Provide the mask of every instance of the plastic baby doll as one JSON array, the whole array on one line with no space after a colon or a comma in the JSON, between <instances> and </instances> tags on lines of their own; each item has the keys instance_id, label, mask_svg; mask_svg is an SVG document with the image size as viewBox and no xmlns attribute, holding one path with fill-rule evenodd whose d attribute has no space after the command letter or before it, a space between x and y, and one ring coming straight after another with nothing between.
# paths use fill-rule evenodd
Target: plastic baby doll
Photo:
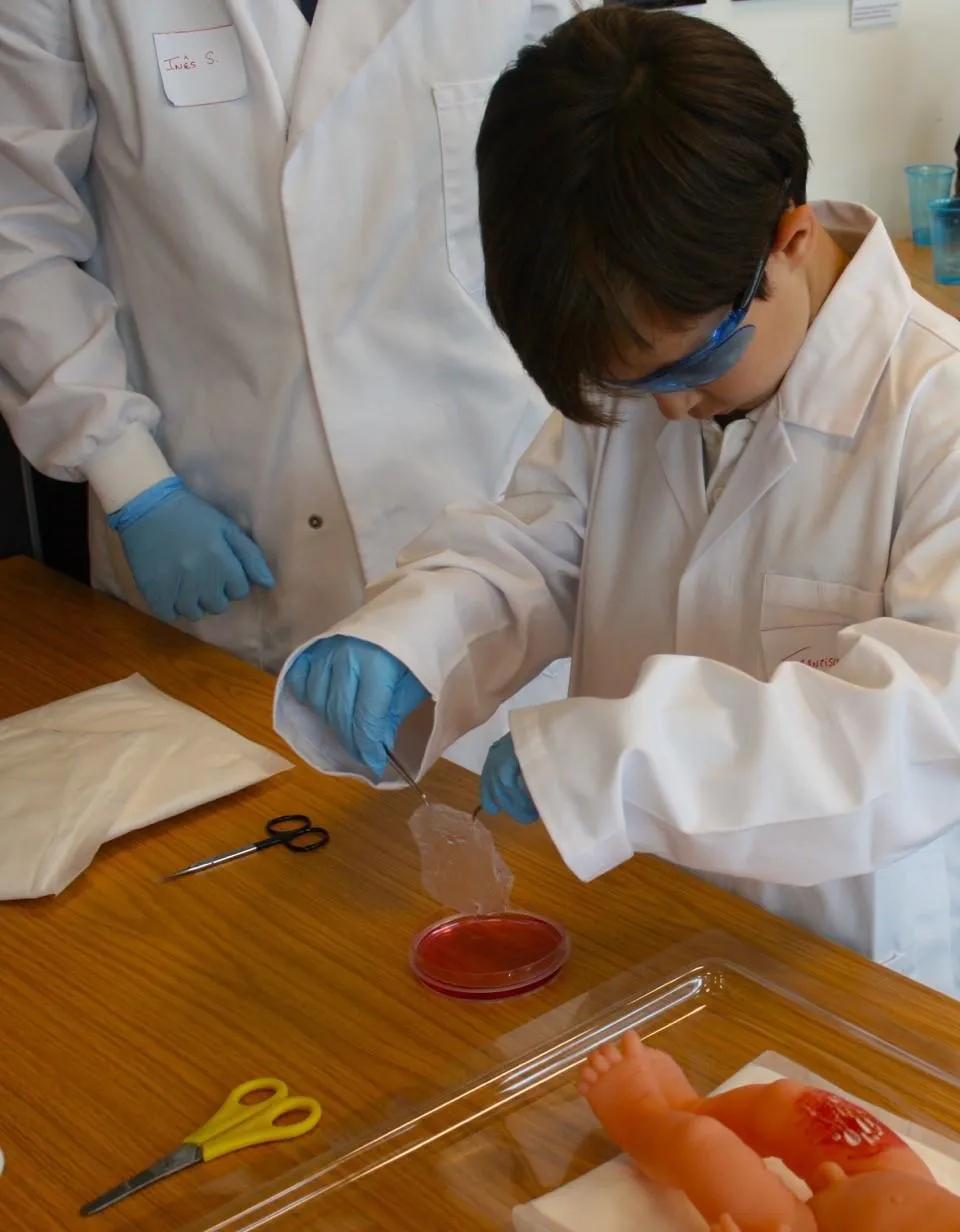
<instances>
[{"instance_id":1,"label":"plastic baby doll","mask_svg":"<svg viewBox=\"0 0 960 1232\"><path fill-rule=\"evenodd\" d=\"M609 1135L653 1182L684 1192L714 1232L927 1232L960 1232L960 1199L938 1185L922 1160L892 1131L869 1112L840 1097L787 1080L747 1086L705 1099L699 1097L678 1065L665 1053L645 1046L634 1032L629 1032L618 1047L609 1044L594 1052L583 1070L579 1088ZM779 1158L814 1191L808 1203L800 1199L765 1165L764 1158Z\"/></svg>"}]
</instances>

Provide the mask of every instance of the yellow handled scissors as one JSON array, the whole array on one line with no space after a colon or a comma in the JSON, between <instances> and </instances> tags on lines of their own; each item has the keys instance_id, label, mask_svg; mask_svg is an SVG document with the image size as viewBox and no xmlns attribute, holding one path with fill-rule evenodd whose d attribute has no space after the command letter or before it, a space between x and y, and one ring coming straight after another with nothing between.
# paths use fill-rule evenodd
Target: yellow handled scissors
<instances>
[{"instance_id":1,"label":"yellow handled scissors","mask_svg":"<svg viewBox=\"0 0 960 1232\"><path fill-rule=\"evenodd\" d=\"M321 1118L321 1106L314 1098L289 1095L287 1084L275 1078L262 1078L249 1081L235 1088L212 1118L184 1139L180 1146L148 1168L82 1207L79 1212L81 1217L96 1214L153 1183L201 1162L207 1162L249 1146L298 1137L311 1131ZM293 1113L303 1113L299 1120L283 1124L277 1122ZM247 1103L243 1100L260 1093L266 1097Z\"/></svg>"}]
</instances>

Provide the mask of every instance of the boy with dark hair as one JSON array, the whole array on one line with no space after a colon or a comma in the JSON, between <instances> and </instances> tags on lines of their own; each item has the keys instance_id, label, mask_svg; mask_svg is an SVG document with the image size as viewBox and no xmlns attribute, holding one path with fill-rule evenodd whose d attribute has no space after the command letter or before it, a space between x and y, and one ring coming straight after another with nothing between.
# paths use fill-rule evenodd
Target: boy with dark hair
<instances>
[{"instance_id":1,"label":"boy with dark hair","mask_svg":"<svg viewBox=\"0 0 960 1232\"><path fill-rule=\"evenodd\" d=\"M960 325L914 294L881 222L865 208L843 203L805 204L808 150L791 100L752 51L719 27L672 13L605 7L582 14L521 55L494 88L478 142L480 208L490 306L523 362L557 408L497 506L453 508L405 553L400 569L358 614L294 656L277 690L277 727L307 760L332 771L384 775L384 746L423 766L554 658L573 653L571 698L513 712L510 735L492 749L481 780L484 806L527 822L540 815L567 864L582 878L595 877L637 852L651 852L691 868L763 905L940 989L960 993L960 452Z\"/></svg>"},{"instance_id":2,"label":"boy with dark hair","mask_svg":"<svg viewBox=\"0 0 960 1232\"><path fill-rule=\"evenodd\" d=\"M559 28L549 43L526 48L494 87L482 125L477 152L488 302L499 324L552 405L577 423L606 423L610 402L589 397L615 371L629 372L635 354L645 369L657 355L652 334L672 335L666 355L703 336L705 323L768 298L767 258L788 245L789 208L805 205L809 157L806 142L793 102L755 53L728 31L667 12L641 15L624 7L586 15ZM742 339L697 373L697 387L745 353ZM833 257L827 276L845 259L837 244L818 236ZM761 347L767 372L788 366ZM662 391L693 388L692 380L679 378Z\"/></svg>"}]
</instances>

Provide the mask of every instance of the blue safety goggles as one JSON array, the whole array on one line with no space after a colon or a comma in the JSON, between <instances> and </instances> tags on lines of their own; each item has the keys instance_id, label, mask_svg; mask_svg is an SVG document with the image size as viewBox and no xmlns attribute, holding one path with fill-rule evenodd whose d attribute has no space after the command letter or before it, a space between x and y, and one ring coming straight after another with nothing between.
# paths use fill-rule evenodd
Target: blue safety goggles
<instances>
[{"instance_id":1,"label":"blue safety goggles","mask_svg":"<svg viewBox=\"0 0 960 1232\"><path fill-rule=\"evenodd\" d=\"M769 254L765 253L748 288L738 299L731 310L712 333L709 339L689 355L642 378L626 381L605 381L603 385L643 395L667 394L702 387L729 373L740 360L753 339L756 327L742 323L761 286Z\"/></svg>"}]
</instances>

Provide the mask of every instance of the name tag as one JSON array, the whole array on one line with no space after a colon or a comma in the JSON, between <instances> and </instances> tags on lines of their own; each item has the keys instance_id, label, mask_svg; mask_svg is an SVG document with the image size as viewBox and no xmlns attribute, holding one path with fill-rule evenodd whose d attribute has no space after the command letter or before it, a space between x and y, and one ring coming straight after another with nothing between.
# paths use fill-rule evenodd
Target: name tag
<instances>
[{"instance_id":1,"label":"name tag","mask_svg":"<svg viewBox=\"0 0 960 1232\"><path fill-rule=\"evenodd\" d=\"M195 106L232 101L244 97L247 91L247 81L241 46L235 27L228 24L205 29L154 33L153 38L163 89L168 101L175 106Z\"/></svg>"}]
</instances>

